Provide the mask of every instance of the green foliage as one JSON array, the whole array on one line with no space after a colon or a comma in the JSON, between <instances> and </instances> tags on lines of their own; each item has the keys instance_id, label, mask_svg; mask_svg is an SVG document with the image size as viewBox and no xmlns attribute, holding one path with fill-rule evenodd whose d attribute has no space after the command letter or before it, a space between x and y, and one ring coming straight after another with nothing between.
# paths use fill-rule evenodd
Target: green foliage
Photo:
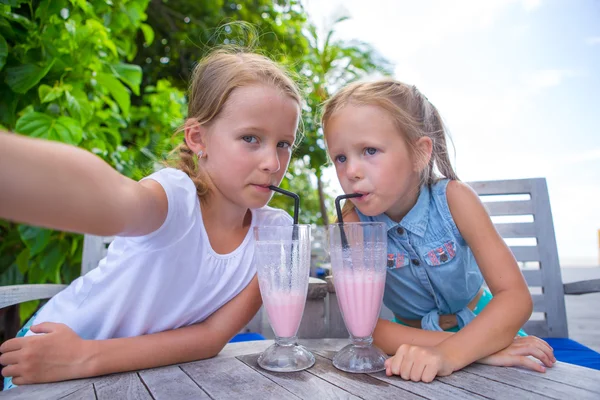
<instances>
[{"instance_id":1,"label":"green foliage","mask_svg":"<svg viewBox=\"0 0 600 400\"><path fill-rule=\"evenodd\" d=\"M126 176L138 179L152 171L179 139L172 136L187 116L185 92L193 65L216 45L240 45L268 55L284 64L303 78L301 86L307 88L304 118L304 138L297 149L282 187L301 194L301 223L324 223L327 209L332 209L332 201L323 190L322 169L327 160L322 135L317 124L317 109L332 89L367 73L386 70L374 50L364 43L335 42L332 28L323 44L312 25L308 24L299 0L240 0L233 2L206 0L153 0L151 8L147 0L1 0L0 7L0 128L13 131L18 134L68 143L92 152ZM0 220L0 285L27 283L68 283L80 275L83 236L40 228L14 224ZM292 213L293 205L287 197L275 195L271 203ZM21 318L26 319L39 303L33 302L21 305Z\"/></svg>"},{"instance_id":2,"label":"green foliage","mask_svg":"<svg viewBox=\"0 0 600 400\"><path fill-rule=\"evenodd\" d=\"M113 3L102 0L57 0L27 1L14 0L0 6L0 90L3 95L0 99L0 125L20 134L54 140L78 146L95 153L125 175L139 178L142 171L152 167L157 144L162 144L173 131L175 119L181 123L185 110L185 98L183 92L162 79L151 87L141 88L142 68L130 62L137 55L136 34L142 29L146 38L153 35L152 28L143 24L148 0L121 0ZM0 226L0 281L4 283L68 283L80 275L82 236L3 222ZM20 307L23 318L34 309L35 303Z\"/></svg>"}]
</instances>

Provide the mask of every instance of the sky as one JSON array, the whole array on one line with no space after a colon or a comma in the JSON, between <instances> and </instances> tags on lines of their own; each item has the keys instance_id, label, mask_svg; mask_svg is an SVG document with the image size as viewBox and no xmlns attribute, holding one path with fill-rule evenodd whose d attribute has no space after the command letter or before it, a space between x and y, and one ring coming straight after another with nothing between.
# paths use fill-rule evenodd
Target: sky
<instances>
[{"instance_id":1,"label":"sky","mask_svg":"<svg viewBox=\"0 0 600 400\"><path fill-rule=\"evenodd\" d=\"M416 85L439 110L448 125L455 147L454 165L461 180L467 181L543 177L547 179L561 266L582 266L597 265L599 260L600 200L600 0L418 0L303 0L312 22L323 29L336 15L349 15L351 19L337 25L337 39L358 39L369 43L394 64L395 79ZM330 192L336 195L342 193L334 173L328 175Z\"/></svg>"}]
</instances>

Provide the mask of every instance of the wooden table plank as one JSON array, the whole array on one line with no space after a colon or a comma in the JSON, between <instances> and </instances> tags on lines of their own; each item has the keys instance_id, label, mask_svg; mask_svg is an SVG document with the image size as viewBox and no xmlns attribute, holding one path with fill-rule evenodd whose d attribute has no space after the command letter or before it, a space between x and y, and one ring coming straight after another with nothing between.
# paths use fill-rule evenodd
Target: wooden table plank
<instances>
[{"instance_id":1,"label":"wooden table plank","mask_svg":"<svg viewBox=\"0 0 600 400\"><path fill-rule=\"evenodd\" d=\"M240 398L259 399L268 399L272 398L283 399L297 399L299 398L288 391L254 370L236 358L217 358L191 363L181 365L181 368L214 400L223 399Z\"/></svg>"},{"instance_id":2,"label":"wooden table plank","mask_svg":"<svg viewBox=\"0 0 600 400\"><path fill-rule=\"evenodd\" d=\"M260 353L251 355L241 356L236 357L241 361L277 384L283 387L300 398L307 399L313 398L318 399L360 399L347 391L332 384L306 371L295 372L291 373L277 373L265 370L258 366L257 360ZM316 363L321 363L326 362L322 359L316 356Z\"/></svg>"},{"instance_id":3,"label":"wooden table plank","mask_svg":"<svg viewBox=\"0 0 600 400\"><path fill-rule=\"evenodd\" d=\"M486 365L474 364L465 369L469 373L473 374L497 381L501 381L513 386L550 397L565 399L570 397L578 400L582 399L596 400L600 399L600 382L596 381L595 384L597 391L595 392L582 388L571 382L560 383L546 378L546 374L538 373L524 373L524 369L512 368L500 368ZM563 363L557 363L552 369L560 374L564 374Z\"/></svg>"},{"instance_id":4,"label":"wooden table plank","mask_svg":"<svg viewBox=\"0 0 600 400\"><path fill-rule=\"evenodd\" d=\"M148 390L142 382L137 372L129 372L127 373L123 373L110 375L99 378L94 384L95 391L98 400L115 400L119 399L136 400L151 400L152 398Z\"/></svg>"},{"instance_id":5,"label":"wooden table plank","mask_svg":"<svg viewBox=\"0 0 600 400\"><path fill-rule=\"evenodd\" d=\"M384 371L368 375L391 384L405 390L428 399L434 399L442 396L446 399L451 400L474 399L481 399L486 398L479 395L474 394L436 380L430 383L426 384L419 382L406 381L397 376L388 377ZM333 351L322 350L314 352L330 360L332 360L336 353Z\"/></svg>"},{"instance_id":6,"label":"wooden table plank","mask_svg":"<svg viewBox=\"0 0 600 400\"><path fill-rule=\"evenodd\" d=\"M27 400L39 398L44 399L61 398L77 391L86 386L91 386L97 378L90 378L86 379L75 380L43 384L36 384L20 386L9 390L0 392L0 397L4 399L17 400Z\"/></svg>"},{"instance_id":7,"label":"wooden table plank","mask_svg":"<svg viewBox=\"0 0 600 400\"><path fill-rule=\"evenodd\" d=\"M423 398L410 392L365 374L354 374L341 371L334 367L330 360L318 354L318 352L314 352L316 358L320 358L321 362L315 364L312 368L306 371L311 373L364 399L421 399Z\"/></svg>"},{"instance_id":8,"label":"wooden table plank","mask_svg":"<svg viewBox=\"0 0 600 400\"><path fill-rule=\"evenodd\" d=\"M463 371L458 371L449 376L436 378L440 381L464 390L492 399L504 400L507 399L545 399L552 398L557 399L557 397L548 397L512 386L506 383L496 381L482 377Z\"/></svg>"},{"instance_id":9,"label":"wooden table plank","mask_svg":"<svg viewBox=\"0 0 600 400\"><path fill-rule=\"evenodd\" d=\"M70 394L65 397L59 398L62 400L97 400L95 390L93 384L90 384Z\"/></svg>"},{"instance_id":10,"label":"wooden table plank","mask_svg":"<svg viewBox=\"0 0 600 400\"><path fill-rule=\"evenodd\" d=\"M142 381L148 389L155 400L159 400L186 399L190 398L199 399L211 399L179 366L169 366L167 367L157 368L140 371L139 375Z\"/></svg>"},{"instance_id":11,"label":"wooden table plank","mask_svg":"<svg viewBox=\"0 0 600 400\"><path fill-rule=\"evenodd\" d=\"M553 368L547 368L545 373L541 375L536 372L528 370L521 370L522 373L532 375L539 375L546 379L572 386L574 386L600 394L600 371L571 364L557 362Z\"/></svg>"}]
</instances>

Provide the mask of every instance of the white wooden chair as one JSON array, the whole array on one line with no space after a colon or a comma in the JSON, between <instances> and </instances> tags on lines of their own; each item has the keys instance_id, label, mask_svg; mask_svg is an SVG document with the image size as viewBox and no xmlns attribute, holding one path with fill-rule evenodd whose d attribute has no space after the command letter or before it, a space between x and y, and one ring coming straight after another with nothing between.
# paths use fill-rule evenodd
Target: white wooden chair
<instances>
[{"instance_id":1,"label":"white wooden chair","mask_svg":"<svg viewBox=\"0 0 600 400\"><path fill-rule=\"evenodd\" d=\"M67 285L53 284L27 284L25 285L15 285L0 287L0 309L13 305L23 303L28 301L49 299L68 286ZM99 262L106 254L107 248L114 237L103 237L91 235L84 235L84 245L82 257L81 274L82 276L92 269L96 268Z\"/></svg>"}]
</instances>

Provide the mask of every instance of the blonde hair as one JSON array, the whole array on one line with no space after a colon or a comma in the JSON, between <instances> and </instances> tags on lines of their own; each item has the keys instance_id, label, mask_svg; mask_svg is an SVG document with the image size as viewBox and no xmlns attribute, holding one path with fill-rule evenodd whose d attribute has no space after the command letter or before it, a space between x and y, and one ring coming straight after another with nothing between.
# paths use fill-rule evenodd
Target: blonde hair
<instances>
[{"instance_id":1,"label":"blonde hair","mask_svg":"<svg viewBox=\"0 0 600 400\"><path fill-rule=\"evenodd\" d=\"M285 69L269 58L258 54L236 50L219 49L211 53L197 64L193 71L188 93L188 119L200 125L208 126L218 118L232 92L237 88L259 83L275 87L298 102L301 108L302 97L296 84ZM196 185L198 195L201 199L209 193L208 183L198 165L198 158L183 140L171 153L171 157L165 164L181 170L187 174ZM176 133L184 132L185 123Z\"/></svg>"},{"instance_id":2,"label":"blonde hair","mask_svg":"<svg viewBox=\"0 0 600 400\"><path fill-rule=\"evenodd\" d=\"M449 158L446 139L447 130L437 109L416 87L390 79L385 79L372 82L356 82L345 87L339 91L327 101L324 107L321 121L325 132L327 123L333 114L349 104L360 105L371 105L379 107L388 112L399 132L404 138L413 157L423 157L416 145L416 141L422 137L429 137L433 145L432 153L429 162L421 172L420 181L421 186L430 185L443 178L454 180L459 180L453 168ZM352 202L346 202L343 211L344 216L354 208ZM441 175L436 175L436 168Z\"/></svg>"}]
</instances>

